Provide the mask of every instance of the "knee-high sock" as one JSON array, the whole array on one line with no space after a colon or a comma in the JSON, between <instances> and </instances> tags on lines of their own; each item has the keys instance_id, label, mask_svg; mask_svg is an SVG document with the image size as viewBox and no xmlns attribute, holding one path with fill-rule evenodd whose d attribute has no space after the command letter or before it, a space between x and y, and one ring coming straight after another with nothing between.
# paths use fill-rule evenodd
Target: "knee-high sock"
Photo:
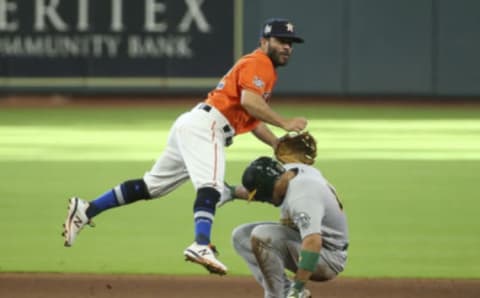
<instances>
[{"instance_id":1,"label":"knee-high sock","mask_svg":"<svg viewBox=\"0 0 480 298\"><path fill-rule=\"evenodd\" d=\"M215 213L216 208L216 204L220 197L220 193L213 188L207 187L205 188L200 188L197 192L197 197L195 201L194 208L195 234L195 241L199 244L204 245L208 245L211 241L211 230Z\"/></svg>"},{"instance_id":2,"label":"knee-high sock","mask_svg":"<svg viewBox=\"0 0 480 298\"><path fill-rule=\"evenodd\" d=\"M143 179L138 179L136 180L132 180L126 181L118 185L112 189L106 192L94 200L90 202L90 206L87 210L87 216L91 218L106 210L123 205L132 203L139 200L151 198L146 185Z\"/></svg>"}]
</instances>

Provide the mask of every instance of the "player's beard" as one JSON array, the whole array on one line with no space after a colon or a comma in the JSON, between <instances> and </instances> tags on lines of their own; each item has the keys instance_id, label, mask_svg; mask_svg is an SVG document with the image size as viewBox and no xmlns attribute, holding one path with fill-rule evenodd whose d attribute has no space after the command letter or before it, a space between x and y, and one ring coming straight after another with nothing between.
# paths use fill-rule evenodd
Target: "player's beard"
<instances>
[{"instance_id":1,"label":"player's beard","mask_svg":"<svg viewBox=\"0 0 480 298\"><path fill-rule=\"evenodd\" d=\"M282 51L268 45L267 52L268 57L270 58L275 67L288 65L287 64L289 58L291 53L285 50ZM287 57L284 56L286 55Z\"/></svg>"}]
</instances>

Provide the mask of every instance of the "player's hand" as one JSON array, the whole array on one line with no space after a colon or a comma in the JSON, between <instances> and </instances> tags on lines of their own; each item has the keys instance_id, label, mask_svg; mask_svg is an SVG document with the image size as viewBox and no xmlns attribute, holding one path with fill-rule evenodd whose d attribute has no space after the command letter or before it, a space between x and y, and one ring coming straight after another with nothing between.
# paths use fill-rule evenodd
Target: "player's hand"
<instances>
[{"instance_id":1,"label":"player's hand","mask_svg":"<svg viewBox=\"0 0 480 298\"><path fill-rule=\"evenodd\" d=\"M216 205L217 208L221 207L225 204L234 200L235 192L235 186L231 186L225 182L224 183L224 188L219 200Z\"/></svg>"},{"instance_id":2,"label":"player's hand","mask_svg":"<svg viewBox=\"0 0 480 298\"><path fill-rule=\"evenodd\" d=\"M306 128L307 124L307 119L306 119L302 117L297 117L287 120L287 121L283 128L287 131L293 131L300 132L304 130Z\"/></svg>"}]
</instances>

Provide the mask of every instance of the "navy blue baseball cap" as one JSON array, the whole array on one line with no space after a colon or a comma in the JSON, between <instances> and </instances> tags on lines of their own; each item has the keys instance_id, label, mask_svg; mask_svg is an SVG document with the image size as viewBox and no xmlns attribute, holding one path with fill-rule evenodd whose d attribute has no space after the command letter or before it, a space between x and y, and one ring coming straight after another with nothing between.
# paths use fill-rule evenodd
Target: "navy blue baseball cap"
<instances>
[{"instance_id":1,"label":"navy blue baseball cap","mask_svg":"<svg viewBox=\"0 0 480 298\"><path fill-rule=\"evenodd\" d=\"M267 38L272 37L277 37L282 38L289 39L293 42L298 43L303 43L304 39L300 37L296 34L295 26L289 20L281 18L273 18L266 20L262 28L261 37Z\"/></svg>"}]
</instances>

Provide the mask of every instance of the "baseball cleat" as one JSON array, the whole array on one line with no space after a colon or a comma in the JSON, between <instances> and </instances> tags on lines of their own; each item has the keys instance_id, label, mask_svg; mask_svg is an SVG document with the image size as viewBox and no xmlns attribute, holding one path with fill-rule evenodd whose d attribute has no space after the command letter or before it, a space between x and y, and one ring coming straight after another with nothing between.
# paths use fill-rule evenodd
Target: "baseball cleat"
<instances>
[{"instance_id":1,"label":"baseball cleat","mask_svg":"<svg viewBox=\"0 0 480 298\"><path fill-rule=\"evenodd\" d=\"M227 267L217 260L216 256L217 252L215 246L211 245L200 245L195 242L185 249L184 254L186 260L196 263L205 267L210 273L214 274L225 275L227 272Z\"/></svg>"},{"instance_id":2,"label":"baseball cleat","mask_svg":"<svg viewBox=\"0 0 480 298\"><path fill-rule=\"evenodd\" d=\"M86 211L89 205L89 203L76 197L74 197L69 200L69 203L67 217L63 226L64 230L62 234L64 237L64 246L68 247L72 246L77 236L83 228L87 224L93 227L94 225L86 215Z\"/></svg>"},{"instance_id":3,"label":"baseball cleat","mask_svg":"<svg viewBox=\"0 0 480 298\"><path fill-rule=\"evenodd\" d=\"M286 296L288 298L292 297L301 298L312 298L312 296L311 292L307 289L303 289L302 291L298 292L298 290L290 290Z\"/></svg>"},{"instance_id":4,"label":"baseball cleat","mask_svg":"<svg viewBox=\"0 0 480 298\"><path fill-rule=\"evenodd\" d=\"M304 289L303 293L304 291L304 297L307 298L312 298L311 292L307 289Z\"/></svg>"}]
</instances>

